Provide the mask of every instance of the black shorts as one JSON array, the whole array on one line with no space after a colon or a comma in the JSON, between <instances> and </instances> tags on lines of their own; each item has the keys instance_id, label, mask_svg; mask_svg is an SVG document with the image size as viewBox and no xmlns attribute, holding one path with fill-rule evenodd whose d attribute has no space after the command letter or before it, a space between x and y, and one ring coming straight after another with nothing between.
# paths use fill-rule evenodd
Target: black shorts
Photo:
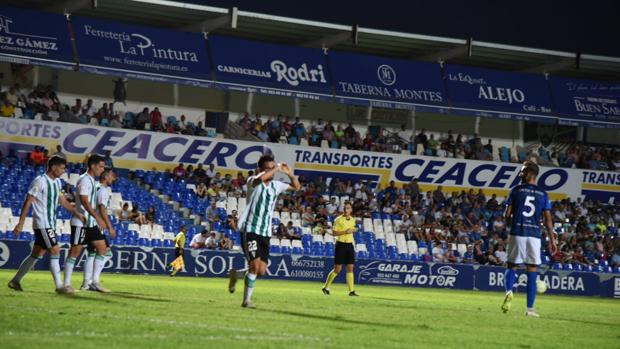
<instances>
[{"instance_id":1,"label":"black shorts","mask_svg":"<svg viewBox=\"0 0 620 349\"><path fill-rule=\"evenodd\" d=\"M85 228L86 231L85 236L84 242L85 244L89 244L92 242L101 240L105 240L105 236L98 226L93 227Z\"/></svg>"},{"instance_id":2,"label":"black shorts","mask_svg":"<svg viewBox=\"0 0 620 349\"><path fill-rule=\"evenodd\" d=\"M90 253L96 253L95 245L89 244L87 246L87 251ZM104 239L106 244L106 248L109 248L110 246L110 244L107 236L105 235L104 234Z\"/></svg>"},{"instance_id":3,"label":"black shorts","mask_svg":"<svg viewBox=\"0 0 620 349\"><path fill-rule=\"evenodd\" d=\"M183 248L176 247L175 250L175 259L179 257L180 256L182 256L184 251L183 252Z\"/></svg>"},{"instance_id":4,"label":"black shorts","mask_svg":"<svg viewBox=\"0 0 620 349\"><path fill-rule=\"evenodd\" d=\"M34 229L35 240L34 245L42 247L46 249L49 249L57 245L58 245L58 240L54 229L49 228L47 229Z\"/></svg>"},{"instance_id":5,"label":"black shorts","mask_svg":"<svg viewBox=\"0 0 620 349\"><path fill-rule=\"evenodd\" d=\"M270 238L253 233L241 233L241 242L243 250L247 260L251 261L259 258L267 264L269 259Z\"/></svg>"},{"instance_id":6,"label":"black shorts","mask_svg":"<svg viewBox=\"0 0 620 349\"><path fill-rule=\"evenodd\" d=\"M355 262L355 252L353 244L351 243L336 242L335 251L335 256L334 263L339 265L354 264Z\"/></svg>"},{"instance_id":7,"label":"black shorts","mask_svg":"<svg viewBox=\"0 0 620 349\"><path fill-rule=\"evenodd\" d=\"M71 237L70 241L71 245L75 246L76 245L84 245L84 241L86 232L86 228L82 226L71 226Z\"/></svg>"}]
</instances>

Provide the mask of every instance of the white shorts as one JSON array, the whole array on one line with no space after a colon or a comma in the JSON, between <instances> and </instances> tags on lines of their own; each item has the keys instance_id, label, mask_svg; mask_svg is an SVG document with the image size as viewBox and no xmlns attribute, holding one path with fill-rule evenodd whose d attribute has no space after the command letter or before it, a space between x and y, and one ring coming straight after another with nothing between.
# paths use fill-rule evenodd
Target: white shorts
<instances>
[{"instance_id":1,"label":"white shorts","mask_svg":"<svg viewBox=\"0 0 620 349\"><path fill-rule=\"evenodd\" d=\"M507 263L520 264L541 265L541 238L509 235L508 239L507 254L508 252Z\"/></svg>"}]
</instances>

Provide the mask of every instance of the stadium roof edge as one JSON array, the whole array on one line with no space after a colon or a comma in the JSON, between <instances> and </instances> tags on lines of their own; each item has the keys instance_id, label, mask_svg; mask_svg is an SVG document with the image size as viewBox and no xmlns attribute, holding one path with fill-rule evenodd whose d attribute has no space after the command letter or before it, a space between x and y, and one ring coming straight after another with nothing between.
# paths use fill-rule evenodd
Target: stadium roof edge
<instances>
[{"instance_id":1,"label":"stadium roof edge","mask_svg":"<svg viewBox=\"0 0 620 349\"><path fill-rule=\"evenodd\" d=\"M360 27L355 23L347 25L265 14L237 9L237 24L235 28L223 26L217 27L216 34L288 45L301 45L335 37L339 34L357 30L356 35L352 35L353 40L338 40L327 47L334 50L402 59L411 59L434 60L443 53L450 52L467 45L469 49L464 53L448 55L447 63L510 71L533 71L541 67L555 66L554 75L579 78L620 81L620 57L615 57L590 54L583 52L568 52L481 41L471 38L456 38L419 34ZM181 24L186 23L190 24L213 20L230 13L231 9L184 2L167 0L98 0L96 8L89 6L76 10L74 14L103 19L123 21L129 23L154 26L179 30ZM4 4L40 10L50 9L37 0L4 0Z\"/></svg>"}]
</instances>

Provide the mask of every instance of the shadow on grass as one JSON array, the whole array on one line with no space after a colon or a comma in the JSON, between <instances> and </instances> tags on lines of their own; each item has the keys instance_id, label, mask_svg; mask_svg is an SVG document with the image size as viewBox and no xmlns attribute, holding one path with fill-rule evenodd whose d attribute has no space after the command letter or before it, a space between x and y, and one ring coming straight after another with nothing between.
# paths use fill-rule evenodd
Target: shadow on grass
<instances>
[{"instance_id":1,"label":"shadow on grass","mask_svg":"<svg viewBox=\"0 0 620 349\"><path fill-rule=\"evenodd\" d=\"M347 319L341 316L329 316L307 313L283 310L269 309L260 308L260 312L269 312L277 314L293 316L305 318L309 319L313 319L329 321L333 321L339 323L353 324L362 325L375 326L388 328L401 327L406 327L397 324L391 323L385 323L369 321L357 320L351 319Z\"/></svg>"},{"instance_id":2,"label":"shadow on grass","mask_svg":"<svg viewBox=\"0 0 620 349\"><path fill-rule=\"evenodd\" d=\"M147 301L156 302L171 302L171 300L167 299L159 298L148 295L141 294L128 292L112 292L104 294L107 297L114 297L126 299L131 299Z\"/></svg>"},{"instance_id":3,"label":"shadow on grass","mask_svg":"<svg viewBox=\"0 0 620 349\"><path fill-rule=\"evenodd\" d=\"M549 316L545 316L545 319L548 320L566 322L571 322L584 324L600 326L609 326L613 327L620 328L620 323L611 323L607 322L591 321L587 320L575 319L557 317Z\"/></svg>"}]
</instances>

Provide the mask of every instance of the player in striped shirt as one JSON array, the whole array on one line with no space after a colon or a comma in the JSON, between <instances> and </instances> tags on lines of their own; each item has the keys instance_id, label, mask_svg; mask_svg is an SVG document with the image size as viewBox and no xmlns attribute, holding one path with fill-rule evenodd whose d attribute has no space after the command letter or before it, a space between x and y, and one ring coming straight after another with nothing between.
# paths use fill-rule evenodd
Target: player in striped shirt
<instances>
[{"instance_id":1,"label":"player in striped shirt","mask_svg":"<svg viewBox=\"0 0 620 349\"><path fill-rule=\"evenodd\" d=\"M108 291L104 287L100 285L100 275L107 261L112 258L112 253L109 247L110 243L104 234L104 240L106 247L105 259L103 263L99 263L97 268L95 268L96 252L95 248L92 244L87 247L88 257L85 263L84 270L84 280L81 289L85 290L104 291ZM110 211L110 202L111 186L116 179L116 175L111 168L107 168L100 174L99 185L97 191L97 210L107 225L110 236L113 240L116 236L116 232L109 219Z\"/></svg>"},{"instance_id":2,"label":"player in striped shirt","mask_svg":"<svg viewBox=\"0 0 620 349\"><path fill-rule=\"evenodd\" d=\"M35 235L35 241L31 255L22 262L18 271L8 284L8 287L17 291L23 291L20 280L32 269L36 262L40 259L49 251L50 255L50 268L55 284L56 292L63 294L72 292L64 287L62 283L59 260L60 256L60 250L55 233L58 203L69 211L79 220L84 220L84 216L74 208L61 191L61 185L60 176L65 172L66 160L60 157L54 156L48 161L46 173L35 178L31 184L21 210L19 221L14 230L15 234L20 234L31 206L33 210L33 228Z\"/></svg>"},{"instance_id":3,"label":"player in striped shirt","mask_svg":"<svg viewBox=\"0 0 620 349\"><path fill-rule=\"evenodd\" d=\"M530 161L525 161L520 172L522 183L512 189L506 201L507 205L505 216L506 220L511 227L508 239L508 248L507 269L505 275L505 298L501 308L505 313L510 310L513 297L513 287L515 282L517 265L526 264L527 276L527 305L526 316L539 317L538 313L534 310L534 302L536 297L538 277L537 267L541 262L541 218L544 218L545 226L547 233L549 254L553 255L556 251L556 246L548 194L535 183L540 169L536 164Z\"/></svg>"},{"instance_id":4,"label":"player in striped shirt","mask_svg":"<svg viewBox=\"0 0 620 349\"><path fill-rule=\"evenodd\" d=\"M242 236L242 246L250 268L245 276L244 298L241 307L255 308L251 300L257 277L265 274L269 256L269 242L271 235L271 223L273 211L279 194L287 190L297 191L302 187L287 164L283 163L276 165L272 155L263 155L259 160L258 164L259 172L247 186L252 186L253 191L248 204L240 217L238 226ZM230 272L229 292L234 292L236 281L240 276L233 268ZM274 179L277 170L288 176L290 184Z\"/></svg>"},{"instance_id":5,"label":"player in striped shirt","mask_svg":"<svg viewBox=\"0 0 620 349\"><path fill-rule=\"evenodd\" d=\"M87 219L84 223L74 215L71 220L71 246L65 264L65 273L64 284L65 288L72 290L71 283L71 278L76 261L82 250L83 244L93 244L97 240L101 240L101 244L97 250L98 253L101 257L99 263L105 258L106 248L101 230L106 228L106 224L99 214L96 210L97 204L96 205L97 182L95 178L99 177L105 168L105 161L103 157L94 153L88 159L87 164L88 168L86 172L79 177L76 185L75 202L77 211ZM88 263L85 266L84 273L88 274L92 274L92 270L87 269Z\"/></svg>"}]
</instances>

